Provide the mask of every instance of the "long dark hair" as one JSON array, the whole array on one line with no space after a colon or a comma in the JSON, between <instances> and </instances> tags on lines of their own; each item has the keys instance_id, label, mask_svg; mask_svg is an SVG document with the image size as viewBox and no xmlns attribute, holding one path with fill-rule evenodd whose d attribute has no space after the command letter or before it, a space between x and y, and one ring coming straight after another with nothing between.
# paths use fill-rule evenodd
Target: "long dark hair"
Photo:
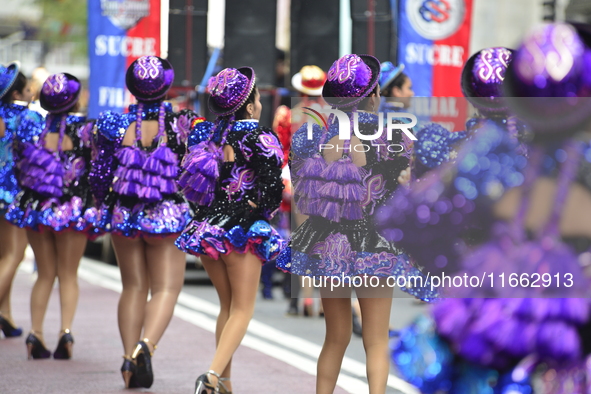
<instances>
[{"instance_id":1,"label":"long dark hair","mask_svg":"<svg viewBox=\"0 0 591 394\"><path fill-rule=\"evenodd\" d=\"M25 75L21 72L19 72L15 81L9 91L2 97L2 103L3 101L6 105L7 104L13 101L12 96L15 91L20 93L22 94L25 87L26 87L27 83L27 79Z\"/></svg>"}]
</instances>

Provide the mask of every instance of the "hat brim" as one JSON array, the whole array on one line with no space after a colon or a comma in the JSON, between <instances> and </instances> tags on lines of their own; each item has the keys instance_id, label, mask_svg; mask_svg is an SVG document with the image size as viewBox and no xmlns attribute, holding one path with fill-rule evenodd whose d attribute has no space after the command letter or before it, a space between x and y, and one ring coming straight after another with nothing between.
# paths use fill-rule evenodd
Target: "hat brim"
<instances>
[{"instance_id":1,"label":"hat brim","mask_svg":"<svg viewBox=\"0 0 591 394\"><path fill-rule=\"evenodd\" d=\"M389 77L385 80L383 84L380 84L380 87L381 91L382 91L387 88L390 84L395 79L400 75L401 75L405 68L405 64L401 64L394 69Z\"/></svg>"},{"instance_id":2,"label":"hat brim","mask_svg":"<svg viewBox=\"0 0 591 394\"><path fill-rule=\"evenodd\" d=\"M66 77L68 81L68 84L72 83L76 85L72 95L62 102L57 104L48 99L48 97L41 91L39 98L39 102L42 108L50 113L54 114L66 112L70 110L78 101L81 90L81 84L79 80L74 76L68 73L63 73Z\"/></svg>"},{"instance_id":3,"label":"hat brim","mask_svg":"<svg viewBox=\"0 0 591 394\"><path fill-rule=\"evenodd\" d=\"M471 103L477 108L482 111L490 113L500 113L505 112L509 109L505 97L498 97L494 98L488 97L480 97L471 84L471 74L476 58L482 51L482 50L473 54L466 62L462 71L461 78L461 89L463 94L468 100ZM507 48L512 54L516 53L513 49Z\"/></svg>"},{"instance_id":4,"label":"hat brim","mask_svg":"<svg viewBox=\"0 0 591 394\"><path fill-rule=\"evenodd\" d=\"M254 70L250 67L241 67L236 69L242 74L246 76L249 82L243 94L244 95L242 100L231 108L226 108L222 107L215 103L211 96L209 97L208 102L208 107L211 112L217 116L227 116L232 114L242 107L252 93L255 85L256 76Z\"/></svg>"},{"instance_id":5,"label":"hat brim","mask_svg":"<svg viewBox=\"0 0 591 394\"><path fill-rule=\"evenodd\" d=\"M137 99L141 101L156 101L165 97L174 80L174 70L171 63L166 59L155 56L161 61L164 72L164 78L165 82L161 88L149 94L144 93L135 88L134 83L135 78L133 72L134 65L138 62L137 58L128 68L126 74L126 85L131 94Z\"/></svg>"},{"instance_id":6,"label":"hat brim","mask_svg":"<svg viewBox=\"0 0 591 394\"><path fill-rule=\"evenodd\" d=\"M357 104L365 98L378 84L380 73L380 62L374 56L368 55L358 55L362 60L370 69L372 73L371 79L367 87L359 97L335 97L330 85L331 84L325 83L322 90L322 96L326 103L337 108L349 107Z\"/></svg>"},{"instance_id":7,"label":"hat brim","mask_svg":"<svg viewBox=\"0 0 591 394\"><path fill-rule=\"evenodd\" d=\"M323 86L319 86L318 88L309 88L302 85L302 76L300 72L298 72L292 77L291 82L292 86L297 90L302 93L311 96L321 96L322 94Z\"/></svg>"},{"instance_id":8,"label":"hat brim","mask_svg":"<svg viewBox=\"0 0 591 394\"><path fill-rule=\"evenodd\" d=\"M13 62L6 67L7 69L7 74L11 76L9 82L5 88L1 91L0 92L0 99L2 99L10 90L16 81L19 73L20 71L20 63L18 62Z\"/></svg>"}]
</instances>

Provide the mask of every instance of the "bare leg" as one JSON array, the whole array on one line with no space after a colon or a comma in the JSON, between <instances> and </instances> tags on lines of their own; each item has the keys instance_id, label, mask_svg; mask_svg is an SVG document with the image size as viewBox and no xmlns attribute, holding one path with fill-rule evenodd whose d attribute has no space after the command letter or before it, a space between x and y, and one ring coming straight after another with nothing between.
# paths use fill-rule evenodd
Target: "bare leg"
<instances>
[{"instance_id":1,"label":"bare leg","mask_svg":"<svg viewBox=\"0 0 591 394\"><path fill-rule=\"evenodd\" d=\"M253 314L261 271L261 261L254 255L250 253L241 254L234 252L221 257L226 266L231 294L231 301L229 315L219 339L215 355L209 369L217 372L224 371L229 365L233 355L244 337ZM218 381L215 377L209 376L210 382L215 385Z\"/></svg>"},{"instance_id":2,"label":"bare leg","mask_svg":"<svg viewBox=\"0 0 591 394\"><path fill-rule=\"evenodd\" d=\"M352 326L351 298L333 298L327 297L322 299L322 303L324 308L326 332L323 347L318 359L317 371L316 394L326 394L333 393L341 368L342 361L346 350L351 338Z\"/></svg>"},{"instance_id":3,"label":"bare leg","mask_svg":"<svg viewBox=\"0 0 591 394\"><path fill-rule=\"evenodd\" d=\"M154 237L144 239L146 246L146 257L149 276L151 297L145 308L144 329L143 338L149 339L148 345L152 353L154 345L158 343L171 320L178 297L184 282L185 264L185 254L176 247L174 243L175 237L162 238Z\"/></svg>"},{"instance_id":4,"label":"bare leg","mask_svg":"<svg viewBox=\"0 0 591 394\"><path fill-rule=\"evenodd\" d=\"M366 354L366 368L368 381L371 394L385 394L389 369L388 344L389 339L388 335L389 329L390 312L392 303L392 297L387 298L359 298L360 309L363 317L362 334L363 343Z\"/></svg>"},{"instance_id":5,"label":"bare leg","mask_svg":"<svg viewBox=\"0 0 591 394\"><path fill-rule=\"evenodd\" d=\"M31 294L31 312L32 328L39 340L43 341L43 323L49 299L55 279L57 276L57 254L54 233L48 230L37 232L31 230L27 230L27 236L35 255L37 266L38 276Z\"/></svg>"},{"instance_id":6,"label":"bare leg","mask_svg":"<svg viewBox=\"0 0 591 394\"><path fill-rule=\"evenodd\" d=\"M3 240L0 244L0 314L14 326L15 325L12 319L10 301L10 297L12 282L19 264L22 261L27 243L27 238L25 230L11 224L3 218L0 218L0 240Z\"/></svg>"},{"instance_id":7,"label":"bare leg","mask_svg":"<svg viewBox=\"0 0 591 394\"><path fill-rule=\"evenodd\" d=\"M207 256L201 255L200 258L202 263L208 274L208 275L214 286L218 295L220 306L220 311L216 323L216 330L215 334L216 338L216 348L219 344L221 335L230 315L230 311L232 295L231 287L226 266L222 260L214 260ZM231 376L231 358L224 371L219 374L223 377L230 378ZM231 391L231 384L225 384L229 391Z\"/></svg>"},{"instance_id":8,"label":"bare leg","mask_svg":"<svg viewBox=\"0 0 591 394\"><path fill-rule=\"evenodd\" d=\"M61 314L61 331L71 328L77 306L79 295L78 277L77 275L78 267L86 246L87 238L85 234L80 232L61 232L55 234L57 255L57 274L59 282Z\"/></svg>"},{"instance_id":9,"label":"bare leg","mask_svg":"<svg viewBox=\"0 0 591 394\"><path fill-rule=\"evenodd\" d=\"M119 329L124 348L125 355L130 356L141 336L149 287L145 249L145 242L141 239L131 239L117 235L111 236L121 274L123 289L119 300L118 309L118 317Z\"/></svg>"}]
</instances>

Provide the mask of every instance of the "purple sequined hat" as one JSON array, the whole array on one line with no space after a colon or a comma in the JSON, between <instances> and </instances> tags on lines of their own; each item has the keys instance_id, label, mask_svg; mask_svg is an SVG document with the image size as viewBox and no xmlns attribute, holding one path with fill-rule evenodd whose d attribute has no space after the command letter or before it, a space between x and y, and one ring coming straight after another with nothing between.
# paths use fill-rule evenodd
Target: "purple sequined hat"
<instances>
[{"instance_id":1,"label":"purple sequined hat","mask_svg":"<svg viewBox=\"0 0 591 394\"><path fill-rule=\"evenodd\" d=\"M255 73L253 69L249 67L242 67L237 69L231 68L222 69L216 76L210 78L207 88L210 94L208 105L211 112L218 116L226 116L232 114L242 107L254 89L255 81Z\"/></svg>"},{"instance_id":2,"label":"purple sequined hat","mask_svg":"<svg viewBox=\"0 0 591 394\"><path fill-rule=\"evenodd\" d=\"M81 82L74 76L67 73L62 73L49 76L42 86L39 99L41 107L51 113L59 113L68 111L77 103L81 89Z\"/></svg>"},{"instance_id":3,"label":"purple sequined hat","mask_svg":"<svg viewBox=\"0 0 591 394\"><path fill-rule=\"evenodd\" d=\"M380 75L380 63L375 57L368 55L362 55L350 54L342 57L334 62L328 72L328 78L324 85L322 95L325 101L330 105L337 107L348 107L357 104L371 92L377 86Z\"/></svg>"},{"instance_id":4,"label":"purple sequined hat","mask_svg":"<svg viewBox=\"0 0 591 394\"><path fill-rule=\"evenodd\" d=\"M555 133L576 128L591 117L591 35L591 31L588 25L556 23L538 28L531 33L516 52L507 73L505 84L507 100L511 110L532 126L534 132Z\"/></svg>"},{"instance_id":5,"label":"purple sequined hat","mask_svg":"<svg viewBox=\"0 0 591 394\"><path fill-rule=\"evenodd\" d=\"M14 62L5 67L0 64L0 99L2 99L7 92L11 89L18 76L20 66L18 62Z\"/></svg>"},{"instance_id":6,"label":"purple sequined hat","mask_svg":"<svg viewBox=\"0 0 591 394\"><path fill-rule=\"evenodd\" d=\"M461 78L461 86L464 96L474 105L482 111L491 113L500 112L505 112L507 108L506 102L503 98L503 82L505 78L506 71L512 59L514 51L510 49L502 47L485 48L470 57L464 66Z\"/></svg>"},{"instance_id":7,"label":"purple sequined hat","mask_svg":"<svg viewBox=\"0 0 591 394\"><path fill-rule=\"evenodd\" d=\"M154 101L162 99L165 96L172 84L174 79L174 71L169 61L165 59L155 56L142 56L134 61L127 70L126 75L126 85L129 91L140 101Z\"/></svg>"}]
</instances>

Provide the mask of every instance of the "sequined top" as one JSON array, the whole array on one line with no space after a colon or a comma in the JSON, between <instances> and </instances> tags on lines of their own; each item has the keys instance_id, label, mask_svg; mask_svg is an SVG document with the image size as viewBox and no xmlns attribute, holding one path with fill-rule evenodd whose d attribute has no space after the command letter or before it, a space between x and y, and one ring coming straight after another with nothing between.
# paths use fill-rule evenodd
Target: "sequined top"
<instances>
[{"instance_id":1,"label":"sequined top","mask_svg":"<svg viewBox=\"0 0 591 394\"><path fill-rule=\"evenodd\" d=\"M35 117L38 125L42 120L42 116L27 109L27 107L15 104L6 104L0 101L0 118L4 121L5 129L4 135L0 140L0 213L13 201L15 196L18 192L19 188L14 166L15 160L13 153L13 144L17 136L17 131L20 118L26 116ZM21 133L25 133L24 129Z\"/></svg>"},{"instance_id":2,"label":"sequined top","mask_svg":"<svg viewBox=\"0 0 591 394\"><path fill-rule=\"evenodd\" d=\"M450 272L457 268L460 255L465 252L465 244L461 241L470 229L489 229L493 220L491 207L508 189L522 185L524 178L522 173L527 163L526 157L518 153L518 142L494 122L484 122L476 138L472 138L460 151L456 163L447 163L414 183L410 189L398 190L376 214L376 224L387 238L398 242L422 265L435 272L440 271Z\"/></svg>"},{"instance_id":3,"label":"sequined top","mask_svg":"<svg viewBox=\"0 0 591 394\"><path fill-rule=\"evenodd\" d=\"M276 135L271 129L260 127L258 121L237 121L227 136L226 144L232 147L234 154L234 161L227 161L221 164L220 177L216 186L214 202L208 207L201 207L195 219L200 221L211 215L225 214L234 217L228 220L229 229L243 220L245 224L255 216L269 221L275 214L281 202L283 186L281 175L281 168L283 161L282 147ZM221 135L211 122L202 122L196 125L189 138L189 147L204 141L210 140L217 143L221 142ZM254 209L247 202L251 201L258 206ZM245 217L239 218L238 212L243 213ZM216 130L212 135L212 129Z\"/></svg>"},{"instance_id":4,"label":"sequined top","mask_svg":"<svg viewBox=\"0 0 591 394\"><path fill-rule=\"evenodd\" d=\"M113 174L116 164L115 152L120 149L123 138L130 124L135 122L137 105L129 105L129 112L124 114L108 111L104 112L97 122L94 135L95 158L90 176L93 193L99 206L109 194L112 194L111 186L113 182ZM165 102L165 130L167 138L167 145L178 156L179 164L185 152L185 142L189 134L192 120L197 115L189 110L184 110L179 113L173 113L171 104ZM160 102L143 103L142 120L157 120ZM144 148L148 150L153 149L158 142L154 141L153 146Z\"/></svg>"}]
</instances>

